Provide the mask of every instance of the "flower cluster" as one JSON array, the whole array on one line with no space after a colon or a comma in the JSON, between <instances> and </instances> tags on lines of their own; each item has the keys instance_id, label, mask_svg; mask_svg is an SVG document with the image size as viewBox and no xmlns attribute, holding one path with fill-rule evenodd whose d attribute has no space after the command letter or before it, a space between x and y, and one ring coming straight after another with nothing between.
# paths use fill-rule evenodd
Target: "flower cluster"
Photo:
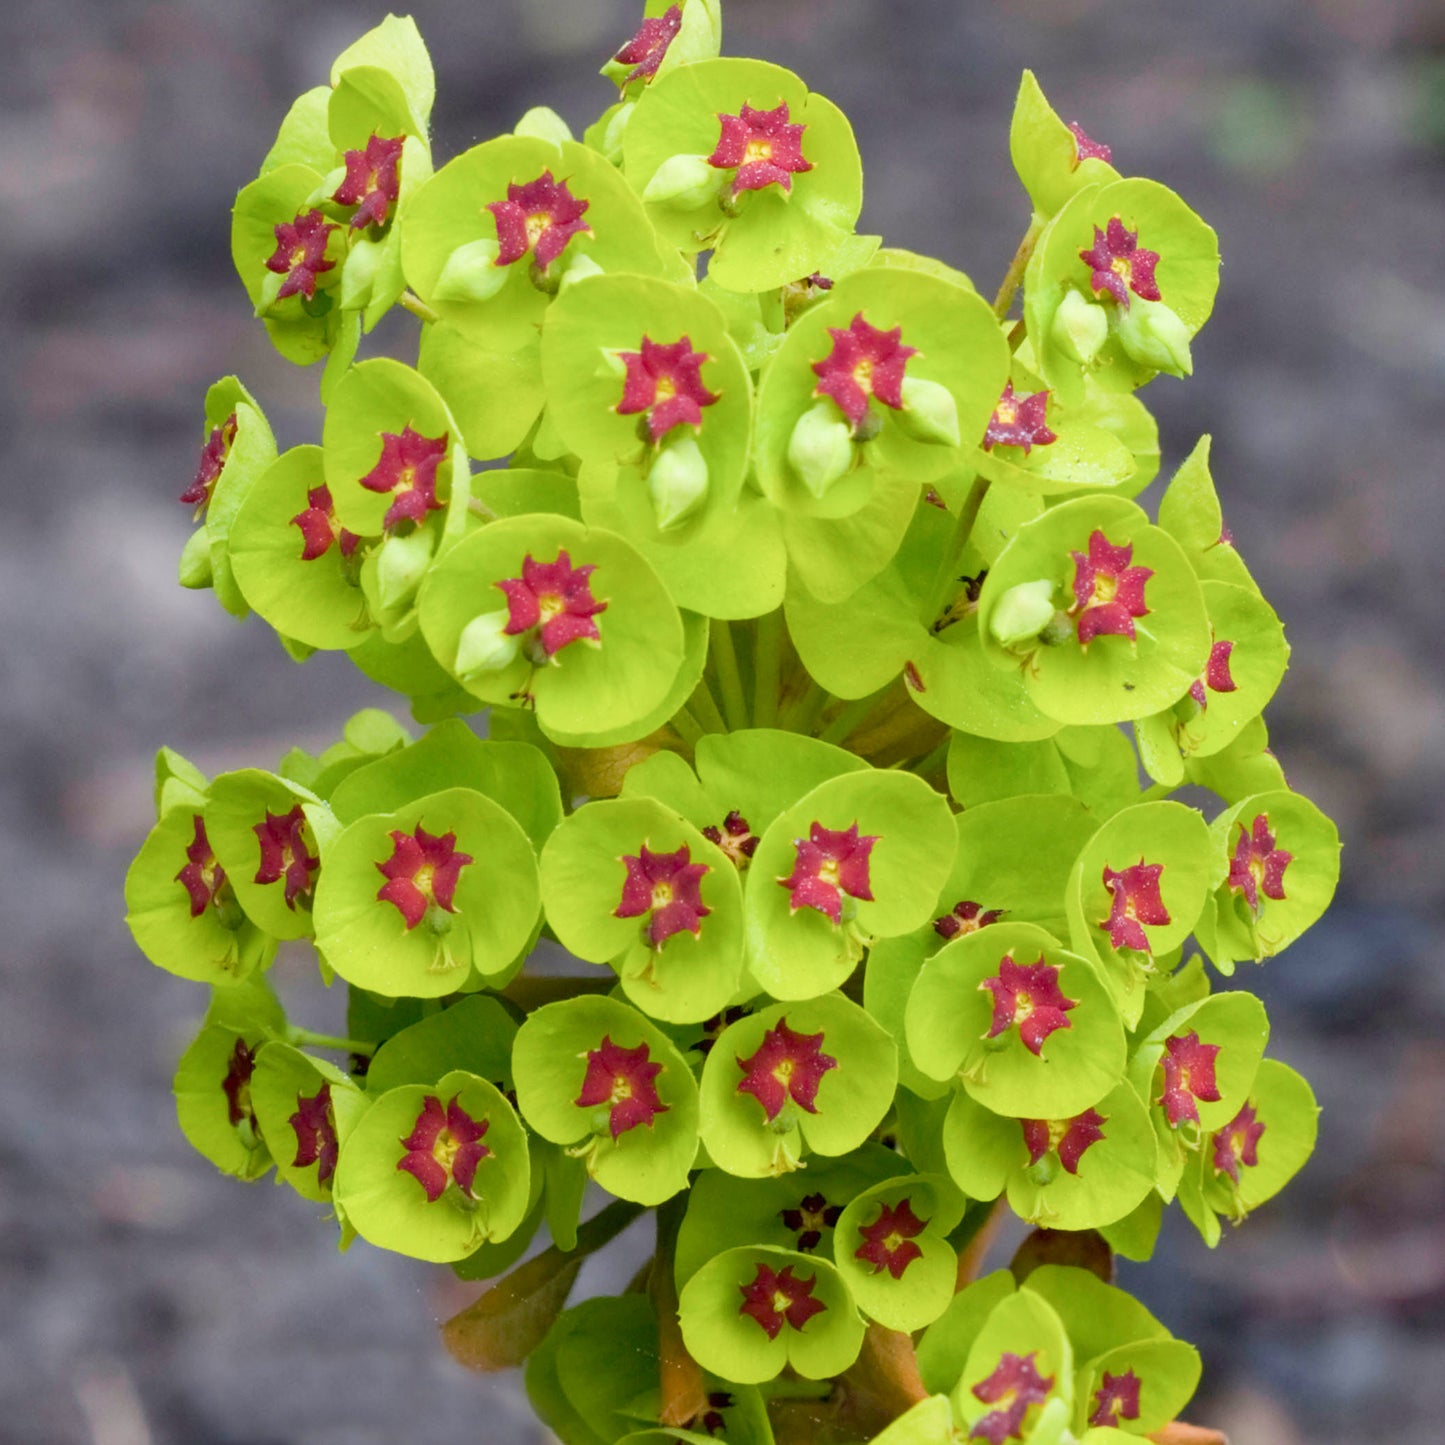
<instances>
[{"instance_id":1,"label":"flower cluster","mask_svg":"<svg viewBox=\"0 0 1445 1445\"><path fill-rule=\"evenodd\" d=\"M1148 514L1135 500L1157 474L1159 434L1137 391L1159 373L1183 377L1218 284L1215 233L1166 186L1117 172L1112 149L1058 116L1026 73L1010 141L1032 217L1007 287L994 306L953 266L857 235L862 168L842 112L778 66L720 57L719 0L654 0L605 66L618 98L579 139L546 108L432 172L430 60L412 21L388 17L297 102L234 212L233 255L253 306L283 356L323 364L321 440L279 452L261 406L233 376L207 394L181 580L271 624L294 659L333 650L410 703L417 730L368 709L327 750L210 777L168 748L157 759L156 820L126 879L130 928L152 963L210 988L210 1008L175 1077L180 1125L201 1154L243 1180L272 1169L352 1236L486 1280L512 1269L544 1230L552 1243L446 1327L447 1346L478 1369L521 1363L538 1413L565 1442L712 1438L767 1445L809 1380L811 1420L828 1439L1108 1442L1175 1422L1199 1379L1198 1356L1103 1275L1113 1254L1145 1260L1175 1203L1211 1245L1295 1175L1315 1143L1310 1086L1273 1057L1259 999L1219 982L1284 950L1325 912L1338 877L1338 835L1274 761L1262 715L1289 657L1282 630L1224 526L1203 439ZM344 1031L320 1035L288 1021L267 977L279 943L304 939L349 1000ZM643 1291L566 1306L578 1263L651 1208L658 1240ZM989 1221L1006 1209L1036 1228L1011 1269L974 1278ZM416 365L359 349L393 306L420 319ZM589 1181L613 1201L583 1221Z\"/></svg>"}]
</instances>

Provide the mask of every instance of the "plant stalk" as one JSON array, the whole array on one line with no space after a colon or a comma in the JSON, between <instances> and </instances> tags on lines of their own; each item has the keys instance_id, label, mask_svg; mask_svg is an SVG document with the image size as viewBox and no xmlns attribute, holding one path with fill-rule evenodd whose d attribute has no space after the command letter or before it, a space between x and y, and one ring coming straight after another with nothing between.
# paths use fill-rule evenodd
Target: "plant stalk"
<instances>
[{"instance_id":1,"label":"plant stalk","mask_svg":"<svg viewBox=\"0 0 1445 1445\"><path fill-rule=\"evenodd\" d=\"M784 621L782 609L758 618L754 654L754 694L753 725L758 728L771 728L777 724L779 701L779 689Z\"/></svg>"},{"instance_id":2,"label":"plant stalk","mask_svg":"<svg viewBox=\"0 0 1445 1445\"><path fill-rule=\"evenodd\" d=\"M1025 272L1042 229L1041 220L1035 215L1023 236L1006 272L993 304L993 311L1000 323L1005 319L1022 284Z\"/></svg>"},{"instance_id":3,"label":"plant stalk","mask_svg":"<svg viewBox=\"0 0 1445 1445\"><path fill-rule=\"evenodd\" d=\"M306 1045L360 1055L369 1056L375 1052L379 1046L376 1042L350 1039L321 1033L291 1025L286 1032L286 1041L294 1045Z\"/></svg>"},{"instance_id":4,"label":"plant stalk","mask_svg":"<svg viewBox=\"0 0 1445 1445\"><path fill-rule=\"evenodd\" d=\"M722 706L729 730L742 730L748 726L749 714L741 680L730 624L725 620L713 618L710 624L710 637L717 682L722 695Z\"/></svg>"},{"instance_id":5,"label":"plant stalk","mask_svg":"<svg viewBox=\"0 0 1445 1445\"><path fill-rule=\"evenodd\" d=\"M440 315L432 309L410 290L405 290L397 300L401 306L418 317L425 323L431 324L440 321Z\"/></svg>"}]
</instances>

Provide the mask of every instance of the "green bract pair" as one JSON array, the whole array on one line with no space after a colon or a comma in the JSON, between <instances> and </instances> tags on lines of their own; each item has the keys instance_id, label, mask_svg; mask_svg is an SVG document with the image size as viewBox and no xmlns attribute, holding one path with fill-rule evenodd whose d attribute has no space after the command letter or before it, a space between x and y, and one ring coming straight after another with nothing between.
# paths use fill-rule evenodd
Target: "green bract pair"
<instances>
[{"instance_id":1,"label":"green bract pair","mask_svg":"<svg viewBox=\"0 0 1445 1445\"><path fill-rule=\"evenodd\" d=\"M324 361L320 440L279 453L261 404L232 376L207 393L181 581L268 623L297 663L324 649L409 701L416 732L380 708L358 713L331 747L210 778L169 748L157 758L155 820L125 883L132 934L157 966L210 987L210 1004L174 1080L180 1126L201 1154L238 1179L276 1173L354 1239L497 1282L443 1328L446 1347L473 1369L523 1366L536 1413L566 1445L689 1442L1104 1445L1173 1427L1199 1380L1199 1357L1110 1280L1114 1256L1147 1261L1175 1201L1211 1247L1305 1166L1317 1132L1310 1086L1276 1057L1260 1000L1213 981L1280 953L1324 914L1338 880L1339 836L1274 760L1263 713L1286 673L1288 644L1224 523L1205 436L1146 512L1162 444L1139 390L1159 373L1186 377L1219 280L1215 233L1164 185L1117 170L1111 149L1056 113L1025 72L1009 142L1031 209L1023 240L992 303L958 267L857 234L862 170L848 121L789 71L722 57L718 0L647 0L638 28L601 67L618 93L579 138L545 106L432 171L430 63L413 22L389 16L296 103L234 213L233 255L251 304L286 358ZM569 1303L582 1263L651 1209L656 1247L627 1293ZM286 1019L269 972L303 940L346 1015L325 1034ZM419 321L416 353L359 357L364 336L395 305ZM1008 1268L983 1273L996 1221L1010 1211L1033 1227Z\"/></svg>"}]
</instances>

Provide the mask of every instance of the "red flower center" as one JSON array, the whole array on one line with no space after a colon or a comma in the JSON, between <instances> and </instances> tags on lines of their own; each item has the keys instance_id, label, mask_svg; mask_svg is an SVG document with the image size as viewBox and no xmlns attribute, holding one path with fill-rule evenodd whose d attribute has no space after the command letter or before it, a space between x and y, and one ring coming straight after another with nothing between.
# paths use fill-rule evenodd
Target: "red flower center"
<instances>
[{"instance_id":1,"label":"red flower center","mask_svg":"<svg viewBox=\"0 0 1445 1445\"><path fill-rule=\"evenodd\" d=\"M878 1217L870 1224L859 1229L863 1243L855 1250L854 1258L872 1265L875 1274L887 1271L894 1280L901 1279L910 1264L922 1256L922 1249L913 1241L926 1229L926 1222L918 1218L911 1206L911 1200L906 1198L895 1205L881 1204Z\"/></svg>"},{"instance_id":2,"label":"red flower center","mask_svg":"<svg viewBox=\"0 0 1445 1445\"><path fill-rule=\"evenodd\" d=\"M991 450L995 445L1019 446L1027 457L1034 445L1049 445L1057 441L1057 435L1046 424L1046 412L1050 394L1047 390L1023 396L1016 396L1012 381L1008 381L988 425L982 445L984 450Z\"/></svg>"},{"instance_id":3,"label":"red flower center","mask_svg":"<svg viewBox=\"0 0 1445 1445\"><path fill-rule=\"evenodd\" d=\"M701 377L701 367L709 358L707 352L693 352L690 338L686 336L671 344L658 344L644 334L639 352L619 352L626 369L623 398L617 407L618 415L646 414L650 438L655 444L673 428L684 423L699 428L702 422L702 408L715 404L720 398L705 386Z\"/></svg>"},{"instance_id":4,"label":"red flower center","mask_svg":"<svg viewBox=\"0 0 1445 1445\"><path fill-rule=\"evenodd\" d=\"M255 1053L242 1038L237 1038L228 1062L227 1072L222 1081L222 1087L227 1103L228 1122L235 1127L247 1122L254 1128L256 1123L251 1097L251 1082L255 1067Z\"/></svg>"},{"instance_id":5,"label":"red flower center","mask_svg":"<svg viewBox=\"0 0 1445 1445\"><path fill-rule=\"evenodd\" d=\"M260 865L254 881L260 885L285 880L284 896L287 907L295 910L297 897L312 891L312 875L320 866L320 858L310 854L304 835L306 820L301 804L297 804L286 814L276 815L267 810L264 822L252 826L260 845Z\"/></svg>"},{"instance_id":6,"label":"red flower center","mask_svg":"<svg viewBox=\"0 0 1445 1445\"><path fill-rule=\"evenodd\" d=\"M1102 1127L1108 1120L1092 1108L1068 1120L1020 1120L1024 1142L1029 1154L1029 1165L1036 1164L1050 1152L1056 1152L1064 1169L1072 1175L1077 1175L1082 1156L1091 1146L1105 1138Z\"/></svg>"},{"instance_id":7,"label":"red flower center","mask_svg":"<svg viewBox=\"0 0 1445 1445\"><path fill-rule=\"evenodd\" d=\"M642 79L650 80L656 73L673 41L681 29L682 11L680 4L673 4L662 16L644 19L635 35L613 57L616 63L635 67L621 82L624 86Z\"/></svg>"},{"instance_id":8,"label":"red flower center","mask_svg":"<svg viewBox=\"0 0 1445 1445\"><path fill-rule=\"evenodd\" d=\"M604 1035L601 1045L586 1054L587 1067L581 1091L575 1103L582 1108L608 1107L608 1130L614 1140L638 1125L651 1127L655 1117L671 1108L661 1101L654 1082L665 1066L650 1060L650 1048L645 1042L629 1050L612 1042L609 1035Z\"/></svg>"},{"instance_id":9,"label":"red flower center","mask_svg":"<svg viewBox=\"0 0 1445 1445\"><path fill-rule=\"evenodd\" d=\"M1141 858L1139 863L1118 871L1103 867L1103 884L1113 899L1110 915L1098 925L1109 933L1111 945L1116 949L1128 949L1144 953L1152 952L1143 925L1166 926L1171 920L1159 890L1164 864L1149 865Z\"/></svg>"},{"instance_id":10,"label":"red flower center","mask_svg":"<svg viewBox=\"0 0 1445 1445\"><path fill-rule=\"evenodd\" d=\"M813 1251L821 1243L823 1230L835 1227L843 1211L841 1206L831 1204L823 1194L815 1192L803 1197L796 1208L785 1208L779 1212L784 1226L797 1234L796 1250L806 1253Z\"/></svg>"},{"instance_id":11,"label":"red flower center","mask_svg":"<svg viewBox=\"0 0 1445 1445\"><path fill-rule=\"evenodd\" d=\"M185 849L187 862L175 876L189 894L191 918L203 916L209 906L219 904L221 891L226 882L226 876L209 843L202 814L194 814L194 839Z\"/></svg>"},{"instance_id":12,"label":"red flower center","mask_svg":"<svg viewBox=\"0 0 1445 1445\"><path fill-rule=\"evenodd\" d=\"M477 1167L493 1153L481 1141L490 1128L489 1120L472 1118L459 1104L459 1095L455 1095L444 1108L438 1096L428 1095L411 1134L401 1140L405 1153L396 1166L399 1171L410 1173L423 1186L428 1203L434 1203L441 1197L449 1183L455 1183L464 1195L472 1198Z\"/></svg>"},{"instance_id":13,"label":"red flower center","mask_svg":"<svg viewBox=\"0 0 1445 1445\"><path fill-rule=\"evenodd\" d=\"M509 617L504 633L515 636L536 629L544 660L550 660L562 648L581 639L601 643L601 634L593 618L607 609L608 603L594 599L590 586L593 563L573 568L569 553L563 548L552 563L538 563L528 554L523 562L522 577L496 583L507 597Z\"/></svg>"},{"instance_id":14,"label":"red flower center","mask_svg":"<svg viewBox=\"0 0 1445 1445\"><path fill-rule=\"evenodd\" d=\"M715 168L735 171L732 195L777 184L784 192L792 190L792 175L810 171L814 166L802 156L801 143L806 125L790 123L790 107L785 101L772 111L762 111L745 104L738 115L718 114L721 129L719 141L708 161Z\"/></svg>"},{"instance_id":15,"label":"red flower center","mask_svg":"<svg viewBox=\"0 0 1445 1445\"><path fill-rule=\"evenodd\" d=\"M770 1339L776 1339L785 1325L800 1331L811 1318L825 1310L824 1303L811 1297L816 1286L816 1275L804 1279L795 1277L791 1264L777 1273L765 1264L758 1264L753 1282L739 1287L744 1301L738 1312L753 1319Z\"/></svg>"},{"instance_id":16,"label":"red flower center","mask_svg":"<svg viewBox=\"0 0 1445 1445\"><path fill-rule=\"evenodd\" d=\"M843 894L861 901L872 901L870 878L870 857L873 846L881 839L875 835L860 836L856 821L846 830L831 830L814 821L807 839L795 839L795 862L791 875L777 882L790 891L790 904L793 914L805 907L821 912L836 925L842 922Z\"/></svg>"},{"instance_id":17,"label":"red flower center","mask_svg":"<svg viewBox=\"0 0 1445 1445\"><path fill-rule=\"evenodd\" d=\"M315 297L319 275L334 269L335 263L325 258L331 232L341 230L338 224L327 221L320 209L312 209L274 227L277 249L264 263L267 269L286 278L277 292L277 300L299 294L309 301Z\"/></svg>"},{"instance_id":18,"label":"red flower center","mask_svg":"<svg viewBox=\"0 0 1445 1445\"><path fill-rule=\"evenodd\" d=\"M296 1136L297 1150L292 1167L317 1166L317 1183L325 1187L334 1173L339 1155L339 1144L331 1098L331 1085L324 1082L317 1094L309 1098L297 1094L297 1111L290 1116L289 1123Z\"/></svg>"},{"instance_id":19,"label":"red flower center","mask_svg":"<svg viewBox=\"0 0 1445 1445\"><path fill-rule=\"evenodd\" d=\"M509 184L506 201L489 203L485 208L494 216L500 250L495 265L508 266L530 252L538 269L546 271L561 254L573 237L582 233L591 234L591 227L582 219L591 202L574 196L565 181L557 181L549 169L528 184Z\"/></svg>"},{"instance_id":20,"label":"red flower center","mask_svg":"<svg viewBox=\"0 0 1445 1445\"><path fill-rule=\"evenodd\" d=\"M723 852L740 872L745 870L755 852L760 840L752 831L746 819L735 809L727 813L721 828L712 824L702 829L703 835Z\"/></svg>"},{"instance_id":21,"label":"red flower center","mask_svg":"<svg viewBox=\"0 0 1445 1445\"><path fill-rule=\"evenodd\" d=\"M1253 913L1258 916L1264 907L1260 897L1281 901L1286 897L1283 881L1285 870L1293 860L1293 854L1276 847L1275 835L1270 828L1267 814L1259 814L1248 828L1242 823L1238 825L1241 831L1231 862L1227 883L1228 888L1243 897Z\"/></svg>"},{"instance_id":22,"label":"red flower center","mask_svg":"<svg viewBox=\"0 0 1445 1445\"><path fill-rule=\"evenodd\" d=\"M803 1035L790 1029L783 1018L765 1034L758 1050L748 1060L738 1057L736 1061L744 1076L737 1086L737 1092L752 1094L760 1103L769 1122L775 1119L789 1099L807 1112L817 1114L816 1100L823 1075L838 1067L838 1060L821 1052L825 1034Z\"/></svg>"},{"instance_id":23,"label":"red flower center","mask_svg":"<svg viewBox=\"0 0 1445 1445\"><path fill-rule=\"evenodd\" d=\"M1121 218L1116 216L1109 221L1106 229L1094 228L1093 248L1079 252L1080 259L1091 267L1091 286L1095 293L1110 295L1120 306L1128 308L1131 292L1148 301L1161 301L1161 294L1155 278L1155 270L1160 260L1160 254L1138 247L1138 232L1128 232Z\"/></svg>"},{"instance_id":24,"label":"red flower center","mask_svg":"<svg viewBox=\"0 0 1445 1445\"><path fill-rule=\"evenodd\" d=\"M1067 1013L1079 1004L1065 995L1058 984L1061 968L1046 963L1042 956L1033 964L1019 964L1008 954L1001 959L999 975L982 981L978 987L993 994L993 1018L986 1037L994 1039L1017 1025L1023 1044L1036 1056L1040 1056L1043 1043L1055 1030L1071 1028Z\"/></svg>"},{"instance_id":25,"label":"red flower center","mask_svg":"<svg viewBox=\"0 0 1445 1445\"><path fill-rule=\"evenodd\" d=\"M207 505L227 460L238 430L238 414L233 411L223 423L212 429L202 449L196 475L179 499L184 504L194 506L198 517Z\"/></svg>"},{"instance_id":26,"label":"red flower center","mask_svg":"<svg viewBox=\"0 0 1445 1445\"><path fill-rule=\"evenodd\" d=\"M869 324L860 311L846 328L827 328L833 345L828 357L811 365L819 379L813 395L831 397L855 430L862 423L873 397L892 409L901 411L903 403L901 392L908 360L917 354L917 349L903 344L901 325L885 332Z\"/></svg>"},{"instance_id":27,"label":"red flower center","mask_svg":"<svg viewBox=\"0 0 1445 1445\"><path fill-rule=\"evenodd\" d=\"M1178 1127L1187 1121L1197 1123L1199 1118L1196 1100L1218 1102L1221 1097L1216 1080L1216 1062L1221 1046L1202 1043L1196 1030L1188 1034L1171 1037L1166 1042L1164 1055L1161 1061L1164 1074L1164 1089L1160 1099L1171 1127Z\"/></svg>"},{"instance_id":28,"label":"red flower center","mask_svg":"<svg viewBox=\"0 0 1445 1445\"><path fill-rule=\"evenodd\" d=\"M653 853L644 843L638 856L625 855L622 859L626 872L621 901L614 914L619 918L648 917L645 934L650 944L658 950L673 935L685 931L697 936L701 933L701 920L711 912L702 902L700 894L701 879L710 871L708 865L690 862L690 848L685 845L673 853Z\"/></svg>"},{"instance_id":29,"label":"red flower center","mask_svg":"<svg viewBox=\"0 0 1445 1445\"><path fill-rule=\"evenodd\" d=\"M387 881L377 893L377 899L392 903L402 915L408 931L420 924L432 907L451 913L455 912L454 897L461 869L474 861L472 857L456 850L456 832L431 836L419 823L414 834L392 829L390 834L394 847L392 858L375 865Z\"/></svg>"},{"instance_id":30,"label":"red flower center","mask_svg":"<svg viewBox=\"0 0 1445 1445\"><path fill-rule=\"evenodd\" d=\"M1068 128L1074 137L1076 146L1076 164L1087 159L1099 159L1107 163L1112 161L1111 147L1106 144L1092 140L1078 121L1068 123Z\"/></svg>"},{"instance_id":31,"label":"red flower center","mask_svg":"<svg viewBox=\"0 0 1445 1445\"><path fill-rule=\"evenodd\" d=\"M1118 1375L1104 1372L1103 1380L1095 1395L1093 1408L1089 1418L1089 1426L1117 1428L1121 1419L1136 1420L1140 1417L1140 1401L1141 1381L1131 1368Z\"/></svg>"},{"instance_id":32,"label":"red flower center","mask_svg":"<svg viewBox=\"0 0 1445 1445\"><path fill-rule=\"evenodd\" d=\"M1000 909L984 910L980 903L970 900L962 900L955 904L951 912L935 920L933 926L936 933L946 940L967 936L995 923L1001 919L1005 911Z\"/></svg>"},{"instance_id":33,"label":"red flower center","mask_svg":"<svg viewBox=\"0 0 1445 1445\"><path fill-rule=\"evenodd\" d=\"M346 169L345 178L332 197L336 204L359 207L349 223L353 229L363 229L370 225L382 226L387 220L390 208L399 197L399 167L404 145L404 137L385 138L373 133L363 149L346 151L343 158Z\"/></svg>"},{"instance_id":34,"label":"red flower center","mask_svg":"<svg viewBox=\"0 0 1445 1445\"><path fill-rule=\"evenodd\" d=\"M1205 673L1191 684L1189 695L1202 711L1208 709L1208 692L1230 693L1238 689L1232 677L1230 665L1234 641L1213 641Z\"/></svg>"},{"instance_id":35,"label":"red flower center","mask_svg":"<svg viewBox=\"0 0 1445 1445\"><path fill-rule=\"evenodd\" d=\"M291 524L298 527L303 537L302 561L314 561L326 554L334 543L339 545L340 554L344 559L351 556L361 540L360 536L342 528L337 521L329 488L324 485L307 490L307 508L291 519Z\"/></svg>"},{"instance_id":36,"label":"red flower center","mask_svg":"<svg viewBox=\"0 0 1445 1445\"><path fill-rule=\"evenodd\" d=\"M1074 550L1071 554L1076 569L1073 587L1075 602L1069 613L1077 616L1077 631L1080 644L1085 647L1098 635L1120 635L1132 641L1137 637L1134 620L1150 613L1145 601L1145 585L1153 575L1152 569L1132 566L1133 544L1112 545L1100 529L1090 535L1088 555Z\"/></svg>"},{"instance_id":37,"label":"red flower center","mask_svg":"<svg viewBox=\"0 0 1445 1445\"><path fill-rule=\"evenodd\" d=\"M996 1407L975 1423L969 1434L970 1439L983 1439L997 1445L1010 1438L1024 1439L1024 1421L1030 1407L1044 1402L1053 1386L1055 1377L1042 1377L1036 1367L1037 1351L1022 1356L1006 1351L1001 1354L998 1364L988 1377L971 1388L976 1399Z\"/></svg>"},{"instance_id":38,"label":"red flower center","mask_svg":"<svg viewBox=\"0 0 1445 1445\"><path fill-rule=\"evenodd\" d=\"M421 523L430 511L442 509L446 504L437 497L438 469L447 456L449 436L445 433L435 439L424 436L407 424L401 434L381 433L382 449L380 457L372 471L360 479L360 485L373 493L394 493L394 499L383 519L383 527L388 531L404 520Z\"/></svg>"},{"instance_id":39,"label":"red flower center","mask_svg":"<svg viewBox=\"0 0 1445 1445\"><path fill-rule=\"evenodd\" d=\"M1261 1137L1266 1130L1266 1125L1258 1120L1256 1111L1252 1104L1246 1103L1230 1123L1215 1133L1212 1154L1213 1167L1217 1173L1227 1175L1236 1186L1240 1179L1241 1166L1253 1169L1258 1163L1258 1145Z\"/></svg>"}]
</instances>

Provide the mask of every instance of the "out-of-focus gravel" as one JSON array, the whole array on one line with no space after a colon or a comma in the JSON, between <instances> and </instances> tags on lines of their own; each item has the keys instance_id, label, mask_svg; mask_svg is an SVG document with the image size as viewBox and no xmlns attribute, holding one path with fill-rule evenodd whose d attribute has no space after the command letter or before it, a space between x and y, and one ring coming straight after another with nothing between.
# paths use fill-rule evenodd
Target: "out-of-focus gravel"
<instances>
[{"instance_id":1,"label":"out-of-focus gravel","mask_svg":"<svg viewBox=\"0 0 1445 1445\"><path fill-rule=\"evenodd\" d=\"M297 738L324 741L373 691L335 658L294 668L259 623L236 624L171 581L188 520L174 499L194 468L204 387L233 369L257 392L286 444L314 437L316 379L274 357L228 267L228 211L293 95L323 79L331 56L383 12L381 4L8 0L0 62L0 616L0 873L6 896L0 1010L0 1440L7 1445L513 1445L541 1439L515 1381L467 1378L436 1347L432 1325L468 1296L439 1272L361 1246L339 1259L317 1211L285 1191L232 1184L190 1153L173 1126L168 1077L203 1000L138 957L121 922L120 877L147 823L149 754L164 740L212 768L267 761ZM1207 1387L1192 1414L1232 1429L1242 1445L1427 1444L1445 1413L1445 1041L1441 951L1445 704L1442 698L1440 432L1445 407L1445 13L1438 0L1218 0L1191 6L1157 0L727 0L728 50L791 64L853 117L868 172L866 226L995 282L1028 216L1006 161L1007 114L1020 68L1032 65L1064 112L1113 145L1118 164L1176 186L1219 229L1226 263L1219 308L1196 348L1196 380L1150 387L1172 462L1209 429L1231 528L1290 630L1296 663L1270 715L1290 780L1338 818L1348 843L1345 883L1331 918L1259 976L1279 1053L1313 1078L1325 1109L1320 1155L1293 1190L1210 1255L1188 1229L1171 1229L1158 1261L1126 1278L1207 1359ZM436 150L445 159L546 101L580 126L609 101L595 65L631 31L636 6L617 0L418 0L439 67ZM279 966L288 994L319 1025L333 1009L296 959ZM592 1282L614 1287L631 1272L623 1258Z\"/></svg>"}]
</instances>

